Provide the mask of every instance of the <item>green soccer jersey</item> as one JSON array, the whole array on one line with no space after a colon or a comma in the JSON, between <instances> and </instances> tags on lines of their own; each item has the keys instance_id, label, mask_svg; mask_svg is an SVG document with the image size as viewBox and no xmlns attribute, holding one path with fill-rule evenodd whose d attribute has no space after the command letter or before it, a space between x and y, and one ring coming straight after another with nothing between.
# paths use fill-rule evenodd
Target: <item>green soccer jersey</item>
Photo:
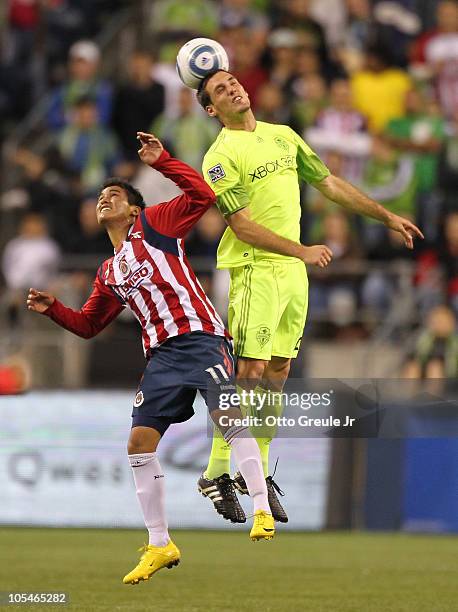
<instances>
[{"instance_id":1,"label":"green soccer jersey","mask_svg":"<svg viewBox=\"0 0 458 612\"><path fill-rule=\"evenodd\" d=\"M299 177L309 183L319 182L331 173L319 158L289 126L271 124L258 121L253 132L223 128L203 159L203 176L216 194L218 208L225 217L243 208L249 208L250 219L284 237L299 243L301 210L300 203ZM239 240L229 226L225 231L218 248L217 268L232 268L263 259L290 260L295 259L255 248Z\"/></svg>"}]
</instances>

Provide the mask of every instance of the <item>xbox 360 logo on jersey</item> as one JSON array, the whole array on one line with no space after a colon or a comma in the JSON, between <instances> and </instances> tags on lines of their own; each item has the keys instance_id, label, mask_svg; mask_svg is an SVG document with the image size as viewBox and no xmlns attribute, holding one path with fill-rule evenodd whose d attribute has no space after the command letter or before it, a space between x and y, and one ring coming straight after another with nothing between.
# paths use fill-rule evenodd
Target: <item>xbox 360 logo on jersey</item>
<instances>
[{"instance_id":1,"label":"xbox 360 logo on jersey","mask_svg":"<svg viewBox=\"0 0 458 612\"><path fill-rule=\"evenodd\" d=\"M289 151L289 146L288 144L283 138L279 137L275 137L274 141L279 147L286 151Z\"/></svg>"},{"instance_id":2,"label":"xbox 360 logo on jersey","mask_svg":"<svg viewBox=\"0 0 458 612\"><path fill-rule=\"evenodd\" d=\"M142 391L138 391L135 397L134 403L134 407L139 407L144 401L144 396Z\"/></svg>"},{"instance_id":3,"label":"xbox 360 logo on jersey","mask_svg":"<svg viewBox=\"0 0 458 612\"><path fill-rule=\"evenodd\" d=\"M266 326L260 326L257 332L256 337L256 338L259 343L261 347L264 347L269 341L271 337L271 333L270 329Z\"/></svg>"}]
</instances>

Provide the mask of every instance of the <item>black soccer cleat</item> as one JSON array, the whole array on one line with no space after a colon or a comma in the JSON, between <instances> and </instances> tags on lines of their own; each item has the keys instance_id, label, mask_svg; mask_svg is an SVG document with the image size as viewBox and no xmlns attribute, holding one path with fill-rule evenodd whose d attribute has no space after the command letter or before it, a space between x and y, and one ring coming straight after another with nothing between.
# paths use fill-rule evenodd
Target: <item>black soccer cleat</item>
<instances>
[{"instance_id":1,"label":"black soccer cleat","mask_svg":"<svg viewBox=\"0 0 458 612\"><path fill-rule=\"evenodd\" d=\"M206 479L203 474L198 481L198 490L204 497L208 497L212 501L216 511L226 519L234 523L246 523L246 517L244 511L239 502L235 492L233 481L227 473L214 479Z\"/></svg>"},{"instance_id":2,"label":"black soccer cleat","mask_svg":"<svg viewBox=\"0 0 458 612\"><path fill-rule=\"evenodd\" d=\"M288 517L278 498L277 493L282 496L286 495L275 482L272 476L268 476L266 479L267 490L268 494L268 500L272 515L275 521L284 523L288 523ZM240 472L237 472L234 476L233 482L238 492L243 495L249 494L246 483Z\"/></svg>"}]
</instances>

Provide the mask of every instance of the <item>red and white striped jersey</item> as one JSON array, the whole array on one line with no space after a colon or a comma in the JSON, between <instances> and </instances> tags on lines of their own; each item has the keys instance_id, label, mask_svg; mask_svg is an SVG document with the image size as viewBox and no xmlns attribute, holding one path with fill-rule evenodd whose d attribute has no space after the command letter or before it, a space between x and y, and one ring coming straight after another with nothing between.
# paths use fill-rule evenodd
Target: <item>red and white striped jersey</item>
<instances>
[{"instance_id":1,"label":"red and white striped jersey","mask_svg":"<svg viewBox=\"0 0 458 612\"><path fill-rule=\"evenodd\" d=\"M164 152L153 167L172 180L185 192L169 202L146 208L131 227L125 240L112 257L103 262L98 271L92 293L79 312L65 307L57 300L45 313L62 326L79 335L88 338L96 334L107 325L126 307L130 308L142 326L142 341L145 354L169 338L194 331L202 331L210 334L222 336L228 335L221 319L203 289L189 263L184 251L184 236L215 201L214 193L195 170Z\"/></svg>"}]
</instances>

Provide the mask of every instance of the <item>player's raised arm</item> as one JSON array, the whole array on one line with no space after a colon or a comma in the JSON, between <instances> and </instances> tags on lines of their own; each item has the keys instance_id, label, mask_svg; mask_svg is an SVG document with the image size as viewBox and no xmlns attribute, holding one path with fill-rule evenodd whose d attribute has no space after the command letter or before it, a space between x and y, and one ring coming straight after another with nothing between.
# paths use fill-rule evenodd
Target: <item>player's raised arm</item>
<instances>
[{"instance_id":1,"label":"player's raised arm","mask_svg":"<svg viewBox=\"0 0 458 612\"><path fill-rule=\"evenodd\" d=\"M334 175L330 175L314 185L322 194L329 199L351 211L373 218L385 224L388 228L398 232L403 236L406 247L413 250L413 237L425 238L417 226L407 219L394 214L375 201L348 182Z\"/></svg>"},{"instance_id":2,"label":"player's raised arm","mask_svg":"<svg viewBox=\"0 0 458 612\"><path fill-rule=\"evenodd\" d=\"M321 160L295 132L290 130L298 147L297 154L298 174L305 181L311 184L330 200L353 212L373 218L383 223L389 228L399 232L403 236L406 247L412 250L414 237L424 238L421 230L410 221L392 213L348 182L331 174Z\"/></svg>"},{"instance_id":3,"label":"player's raised arm","mask_svg":"<svg viewBox=\"0 0 458 612\"><path fill-rule=\"evenodd\" d=\"M138 132L137 136L142 146L138 152L140 159L146 164L152 167L171 180L185 193L175 198L169 202L148 208L146 212L148 220L153 227L168 236L181 237L185 236L193 226L207 210L211 206L216 202L215 194L203 179L201 175L187 164L170 156L161 143L153 134Z\"/></svg>"},{"instance_id":4,"label":"player's raised arm","mask_svg":"<svg viewBox=\"0 0 458 612\"><path fill-rule=\"evenodd\" d=\"M29 310L48 316L61 327L83 338L88 339L96 335L106 327L123 309L122 305L109 288L105 287L97 277L91 294L79 312L65 306L51 294L30 287L27 299L27 306Z\"/></svg>"}]
</instances>

